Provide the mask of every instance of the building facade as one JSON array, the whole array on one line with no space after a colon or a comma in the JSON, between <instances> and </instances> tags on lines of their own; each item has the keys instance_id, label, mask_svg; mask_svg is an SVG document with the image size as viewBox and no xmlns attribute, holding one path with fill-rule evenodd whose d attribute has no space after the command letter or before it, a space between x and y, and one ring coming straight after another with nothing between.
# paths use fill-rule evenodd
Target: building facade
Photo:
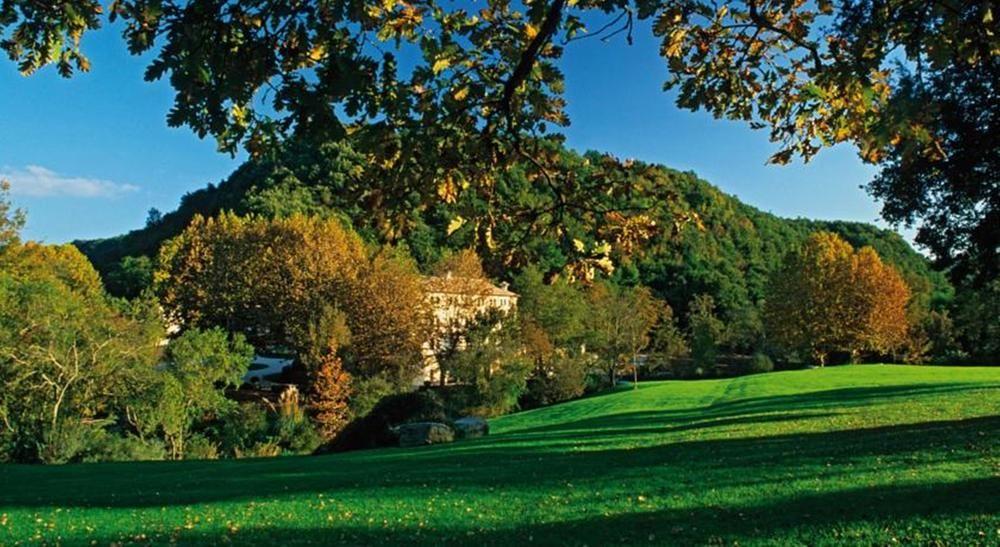
<instances>
[{"instance_id":1,"label":"building facade","mask_svg":"<svg viewBox=\"0 0 1000 547\"><path fill-rule=\"evenodd\" d=\"M443 276L431 276L424 279L425 297L432 310L434 325L432 338L423 344L424 364L423 374L414 382L420 385L447 383L448 378L443 378L438 363L437 356L451 349L460 350L462 344L460 334L466 324L481 314L490 310L497 310L503 313L510 313L516 310L518 295L510 290L505 282L496 286L487 279L455 276L449 272Z\"/></svg>"}]
</instances>

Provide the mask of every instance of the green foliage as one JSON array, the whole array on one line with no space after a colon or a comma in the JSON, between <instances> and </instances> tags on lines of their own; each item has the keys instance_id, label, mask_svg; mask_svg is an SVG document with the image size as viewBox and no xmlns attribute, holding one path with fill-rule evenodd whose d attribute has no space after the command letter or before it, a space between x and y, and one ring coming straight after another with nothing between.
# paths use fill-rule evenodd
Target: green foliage
<instances>
[{"instance_id":1,"label":"green foliage","mask_svg":"<svg viewBox=\"0 0 1000 547\"><path fill-rule=\"evenodd\" d=\"M673 368L678 360L687 358L690 354L690 347L669 305L664 305L657 325L653 331L648 352L648 365L650 369L667 368Z\"/></svg>"},{"instance_id":2,"label":"green foliage","mask_svg":"<svg viewBox=\"0 0 1000 547\"><path fill-rule=\"evenodd\" d=\"M220 149L233 154L242 147L264 162L289 142L324 143L350 140L365 163L365 174L348 181L339 194L369 208L373 228L390 239L440 205L455 206L444 222L468 230L464 237L478 245L524 240L559 229L562 241L537 247L571 256L573 264L587 271L604 258L600 239L621 250L635 242L633 227L671 226L646 222L643 202L663 195L621 182L619 165L598 164L595 177L552 176L567 171L564 161L550 152L563 138L548 131L569 124L559 59L572 41L585 35L590 18L597 17L595 35L607 38L624 32L630 44L637 19L649 22L669 72L666 89L675 89L678 106L770 129L770 138L782 146L770 161L787 164L796 154L807 160L824 147L851 142L865 160L886 167L871 191L884 199L889 220L926 219L921 236L944 261L971 265L955 270L997 272L995 185L996 166L991 156L974 159L976 145L995 142L997 131L991 112L999 34L991 0L950 3L900 2L889 17L865 2L733 2L720 8L708 0L552 2L491 4L482 12L436 0L356 6L341 2L288 5L277 0L225 3L202 0L121 0L109 6L109 19L124 18L123 36L132 55L149 55L146 80L169 79L175 97L166 121L215 138ZM43 9L28 1L8 0L0 13L0 45L26 75L53 62L64 76L90 67L79 46L82 34L100 25L101 6L92 0L74 0ZM269 189L255 196L256 206L278 215L315 205L310 192L292 188L275 195ZM519 170L523 180L496 181ZM205 51L215 44L227 44L224 50Z\"/></svg>"},{"instance_id":3,"label":"green foliage","mask_svg":"<svg viewBox=\"0 0 1000 547\"><path fill-rule=\"evenodd\" d=\"M761 348L765 337L764 326L759 310L755 307L748 306L734 311L725 325L725 331L720 339L731 351L741 354L752 353Z\"/></svg>"},{"instance_id":4,"label":"green foliage","mask_svg":"<svg viewBox=\"0 0 1000 547\"><path fill-rule=\"evenodd\" d=\"M536 367L527 384L518 405L523 408L531 408L549 405L577 398L584 394L587 386L588 374L593 366L593 362L590 356L575 354L568 352L555 352L546 359L541 367Z\"/></svg>"},{"instance_id":5,"label":"green foliage","mask_svg":"<svg viewBox=\"0 0 1000 547\"><path fill-rule=\"evenodd\" d=\"M273 439L281 446L283 453L298 454L310 454L323 444L324 438L317 430L313 423L303 415L292 416L279 414L272 425Z\"/></svg>"},{"instance_id":6,"label":"green foliage","mask_svg":"<svg viewBox=\"0 0 1000 547\"><path fill-rule=\"evenodd\" d=\"M774 369L774 365L770 357L763 353L755 353L751 358L749 366L750 373L761 373L772 372Z\"/></svg>"},{"instance_id":7,"label":"green foliage","mask_svg":"<svg viewBox=\"0 0 1000 547\"><path fill-rule=\"evenodd\" d=\"M588 350L596 353L613 387L618 372L627 367L637 374L634 368L638 354L649 346L651 332L658 321L663 310L662 303L657 302L648 288L643 286L633 287L619 287L603 281L594 284L589 288L587 296L590 308L587 316Z\"/></svg>"},{"instance_id":8,"label":"green foliage","mask_svg":"<svg viewBox=\"0 0 1000 547\"><path fill-rule=\"evenodd\" d=\"M971 58L953 57L947 66L931 73L905 74L896 88L896 94L902 102L918 106L907 111L906 115L918 120L937 139L933 148L909 143L889 148L881 170L868 186L868 191L882 203L882 217L891 222L919 226L915 239L933 254L939 267L958 283L984 284L1000 275L1000 201L996 198L1000 176L1000 117L993 105L1000 90L1000 59L995 50L989 55ZM964 6L966 17L975 17L975 2L966 2Z\"/></svg>"},{"instance_id":9,"label":"green foliage","mask_svg":"<svg viewBox=\"0 0 1000 547\"><path fill-rule=\"evenodd\" d=\"M521 335L526 354L533 363L533 371L521 400L521 406L526 407L542 406L575 398L583 394L586 387L588 373L593 365L591 356L582 353L587 337L587 317L590 311L586 296L579 285L571 284L564 278L556 278L546 285L542 273L537 267L531 266L522 271L515 279L515 289L520 295L518 302L518 319L521 323Z\"/></svg>"},{"instance_id":10,"label":"green foliage","mask_svg":"<svg viewBox=\"0 0 1000 547\"><path fill-rule=\"evenodd\" d=\"M268 442L270 425L267 410L257 403L240 403L232 406L223 414L218 434L221 450L228 455L235 457L240 457L246 454L253 454L257 447Z\"/></svg>"},{"instance_id":11,"label":"green foliage","mask_svg":"<svg viewBox=\"0 0 1000 547\"><path fill-rule=\"evenodd\" d=\"M347 315L334 305L324 305L309 321L306 332L304 349L298 358L314 373L327 355L334 354L343 347L350 346L351 334Z\"/></svg>"},{"instance_id":12,"label":"green foliage","mask_svg":"<svg viewBox=\"0 0 1000 547\"><path fill-rule=\"evenodd\" d=\"M23 211L13 208L9 200L10 183L5 180L0 180L0 256L8 248L19 243L20 232L24 225L25 221L25 216Z\"/></svg>"},{"instance_id":13,"label":"green foliage","mask_svg":"<svg viewBox=\"0 0 1000 547\"><path fill-rule=\"evenodd\" d=\"M100 2L93 0L73 0L50 5L24 0L11 0L0 5L0 47L9 58L17 63L18 70L24 75L28 75L49 64L55 64L60 75L67 78L75 71L88 72L91 63L81 50L81 35L86 31L99 28L103 10Z\"/></svg>"},{"instance_id":14,"label":"green foliage","mask_svg":"<svg viewBox=\"0 0 1000 547\"><path fill-rule=\"evenodd\" d=\"M185 460L214 460L219 458L219 451L218 447L213 441L202 435L195 434L186 442L184 457Z\"/></svg>"},{"instance_id":15,"label":"green foliage","mask_svg":"<svg viewBox=\"0 0 1000 547\"><path fill-rule=\"evenodd\" d=\"M611 252L619 266L614 276L618 284L645 284L674 309L687 310L695 294L712 294L719 318L727 325L723 352L749 353L761 349L761 306L767 294L767 281L789 251L797 248L816 230L832 231L855 247L872 246L885 261L897 267L913 290L913 306L939 312L949 307L955 291L942 273L936 271L897 234L860 223L780 219L742 204L692 175L634 161L621 175L636 183L658 187L672 196L668 201L655 201L643 212L662 226L686 216L697 220L678 233L662 232L645 239L630 258ZM263 159L243 165L226 182L187 196L178 211L167 214L157 228L140 230L114 240L78 244L106 271L126 254L151 253L165 237L179 232L196 212L213 213L223 208L243 212L278 213L252 207L254 196L266 191L281 203L308 203L294 211L350 219L365 237L385 240L368 213L345 187L364 170L365 162L345 141L318 147L295 145L277 159ZM498 241L519 241L516 249L480 247L489 273L508 277L526 263L535 269L533 284L544 285L547 278L554 287L544 301L534 298L528 279L514 281L523 296L520 308L533 310L532 315L550 314L549 318L539 317L551 337L560 329L562 338L579 336L580 299L561 272L573 272L574 256L579 256L573 238L530 236L498 226L491 235ZM456 211L452 205L439 204L432 208L411 211L398 234L427 272L451 249L462 249L475 242L469 224L448 235L448 225ZM598 153L579 156L563 150L566 170L582 180L599 174L583 165L603 161ZM527 184L521 172L512 170L505 188L527 199L538 190ZM581 239L586 254L597 247L597 239ZM678 318L679 328L687 330L686 315ZM529 198L547 203L544 195ZM556 345L570 345L561 339Z\"/></svg>"},{"instance_id":16,"label":"green foliage","mask_svg":"<svg viewBox=\"0 0 1000 547\"><path fill-rule=\"evenodd\" d=\"M531 371L531 363L525 356L520 326L516 319L511 315L491 309L472 320L463 333L461 351L456 352L439 365L457 382L470 387L462 405L461 413L483 416L497 416L508 412L515 408L525 388L527 379Z\"/></svg>"},{"instance_id":17,"label":"green foliage","mask_svg":"<svg viewBox=\"0 0 1000 547\"><path fill-rule=\"evenodd\" d=\"M705 294L696 296L692 302L688 315L691 343L691 354L694 364L703 371L713 368L717 362L720 344L724 335L724 324L716 317L714 299L709 295Z\"/></svg>"},{"instance_id":18,"label":"green foliage","mask_svg":"<svg viewBox=\"0 0 1000 547\"><path fill-rule=\"evenodd\" d=\"M852 141L863 159L883 168L868 190L883 203L883 216L891 222L922 223L917 237L945 264L955 266L951 273L957 281L970 274L988 280L1000 272L997 250L1000 237L996 196L998 120L993 107L997 91L998 39L995 3L985 0L950 3L899 2L892 6L892 17L885 17L879 7L863 2L834 3L733 2L720 9L705 0L670 2L657 16L654 32L664 40L661 54L668 58L672 74L666 87L678 89L678 105L749 123L756 128L770 128L770 138L783 146L770 161L787 164L796 153L807 160L824 147ZM872 36L879 36L878 45L871 47Z\"/></svg>"},{"instance_id":19,"label":"green foliage","mask_svg":"<svg viewBox=\"0 0 1000 547\"><path fill-rule=\"evenodd\" d=\"M309 454L321 444L322 438L302 411L298 409L298 394L293 391L284 395L282 400L295 401L286 403L276 411L269 410L257 402L246 402L229 406L220 417L219 421L206 428L206 433L200 436L214 446L213 439L217 439L218 454L236 458L277 456L283 454ZM201 456L189 456L185 451L185 457L203 458ZM197 439L199 435L194 435L192 439Z\"/></svg>"},{"instance_id":20,"label":"green foliage","mask_svg":"<svg viewBox=\"0 0 1000 547\"><path fill-rule=\"evenodd\" d=\"M226 387L238 387L253 358L253 349L239 333L232 336L217 327L207 330L189 329L168 345L165 362L161 367L165 389L161 392L164 396L157 409L172 457L179 459L185 457L185 444L192 428L205 417L224 413L233 404L223 395Z\"/></svg>"},{"instance_id":21,"label":"green foliage","mask_svg":"<svg viewBox=\"0 0 1000 547\"><path fill-rule=\"evenodd\" d=\"M517 275L514 281L514 290L519 294L518 313L520 317L529 317L543 330L554 345L573 350L586 340L587 319L590 311L585 294L578 285L571 284L563 277L556 278L550 283L545 283L542 271L536 266L529 266Z\"/></svg>"},{"instance_id":22,"label":"green foliage","mask_svg":"<svg viewBox=\"0 0 1000 547\"><path fill-rule=\"evenodd\" d=\"M955 329L963 342L962 347L968 351L968 357L972 362L993 364L1000 355L1000 284L1000 280L995 280L976 290L962 292L956 306Z\"/></svg>"},{"instance_id":23,"label":"green foliage","mask_svg":"<svg viewBox=\"0 0 1000 547\"><path fill-rule=\"evenodd\" d=\"M352 378L352 391L349 403L351 416L362 417L368 415L376 405L386 397L398 392L397 386L393 382L382 375L377 376Z\"/></svg>"},{"instance_id":24,"label":"green foliage","mask_svg":"<svg viewBox=\"0 0 1000 547\"><path fill-rule=\"evenodd\" d=\"M635 242L630 258L623 255L618 245L612 251L616 284L644 284L676 310L686 310L695 294L712 294L721 319L742 331L731 338L737 352L753 351L754 317L766 295L768 277L789 250L796 248L815 230L833 231L856 247L873 246L886 261L898 267L922 300L935 309L946 307L954 291L942 274L936 271L897 234L865 224L781 219L743 204L690 173L637 162L619 165L615 181L656 189L668 195L662 199L645 199L639 209L660 227L674 226L678 219L696 219L679 230L663 229ZM252 161L240 167L224 182L185 196L178 211L166 214L157 228L146 228L109 240L77 243L105 274L127 255L154 254L162 241L181 232L195 214L213 216L223 209L242 214L285 215L254 207L255 196L266 192L282 204L305 203L293 212L348 219L367 240L390 241L379 229L372 206L361 206L357 195L346 187L363 175L366 162L346 141L316 146L292 145L276 158ZM579 299L567 281L581 255L574 241L578 237L591 267L600 269L599 237L624 237L621 225L607 225L608 234L594 236L570 214L557 219L566 226L565 236L527 234L514 222L495 227L491 233L498 247L478 246L488 273L500 278L514 278L516 290L523 294L520 309L545 310L552 318L539 318L550 332L561 315L566 318L566 336L579 336ZM468 222L450 235L447 228L459 210L455 204L438 204L428 209L416 208L392 224L402 230L394 239L404 242L425 272L451 250L463 249L475 243L473 224ZM595 167L609 160L598 153L577 154L563 149L559 153L565 174L582 184L608 184L607 176ZM525 207L552 207L556 201L545 185L530 184L523 171L516 169L502 175L501 189L527 201ZM551 280L555 291L543 301L535 299L527 281L515 278L523 268L533 268L536 286ZM681 328L686 327L686 316L678 317Z\"/></svg>"},{"instance_id":25,"label":"green foliage","mask_svg":"<svg viewBox=\"0 0 1000 547\"><path fill-rule=\"evenodd\" d=\"M126 256L122 260L103 276L105 287L110 294L126 298L136 298L145 291L152 288L154 268L153 262L148 256Z\"/></svg>"},{"instance_id":26,"label":"green foliage","mask_svg":"<svg viewBox=\"0 0 1000 547\"><path fill-rule=\"evenodd\" d=\"M158 354L157 344L164 334L159 318L149 311L141 313L142 302L127 311L105 297L95 271L83 256L72 246L46 246L29 243L22 245L13 245L4 251L4 267L0 274L0 383L5 387L0 393L0 443L7 458L19 461L39 461L62 462L77 459L85 450L88 436L99 428L101 422L126 411L128 402L141 378L148 373Z\"/></svg>"},{"instance_id":27,"label":"green foliage","mask_svg":"<svg viewBox=\"0 0 1000 547\"><path fill-rule=\"evenodd\" d=\"M42 463L51 464L63 464L71 462L106 462L155 461L164 459L167 453L164 444L160 439L139 437L115 427L111 420L88 424L75 420L67 420L62 423L57 431L50 431L42 444L39 458Z\"/></svg>"},{"instance_id":28,"label":"green foliage","mask_svg":"<svg viewBox=\"0 0 1000 547\"><path fill-rule=\"evenodd\" d=\"M193 404L211 408L216 407L223 397L217 387L238 387L253 357L253 349L240 334L230 335L218 327L205 330L193 329L186 331L169 344L163 369L177 379ZM191 411L198 412L202 409L196 407Z\"/></svg>"}]
</instances>

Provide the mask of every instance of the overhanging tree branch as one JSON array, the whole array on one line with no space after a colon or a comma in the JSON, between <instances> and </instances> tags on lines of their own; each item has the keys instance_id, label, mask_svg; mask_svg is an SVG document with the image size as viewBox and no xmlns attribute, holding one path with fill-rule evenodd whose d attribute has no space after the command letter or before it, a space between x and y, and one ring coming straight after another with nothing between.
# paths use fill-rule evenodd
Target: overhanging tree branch
<instances>
[{"instance_id":1,"label":"overhanging tree branch","mask_svg":"<svg viewBox=\"0 0 1000 547\"><path fill-rule=\"evenodd\" d=\"M532 39L522 54L517 65L511 75L504 84L500 107L505 114L509 123L511 120L511 104L517 88L526 80L539 56L543 47L549 42L556 32L562 19L562 12L567 0L554 0L547 12L538 33Z\"/></svg>"}]
</instances>

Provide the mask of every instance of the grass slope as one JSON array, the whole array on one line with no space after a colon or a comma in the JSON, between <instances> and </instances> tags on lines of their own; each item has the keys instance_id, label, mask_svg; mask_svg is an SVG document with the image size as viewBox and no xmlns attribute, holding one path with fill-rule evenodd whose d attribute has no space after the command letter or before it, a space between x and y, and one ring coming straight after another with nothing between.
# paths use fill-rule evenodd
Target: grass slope
<instances>
[{"instance_id":1,"label":"grass slope","mask_svg":"<svg viewBox=\"0 0 1000 547\"><path fill-rule=\"evenodd\" d=\"M959 545L1000 544L1000 368L960 368L856 366L693 382L661 382L494 420L494 435L486 439L419 449L393 449L328 456L235 461L0 467L0 545L36 540L51 543L155 542L264 544L399 543L539 544L786 543L942 543Z\"/></svg>"}]
</instances>

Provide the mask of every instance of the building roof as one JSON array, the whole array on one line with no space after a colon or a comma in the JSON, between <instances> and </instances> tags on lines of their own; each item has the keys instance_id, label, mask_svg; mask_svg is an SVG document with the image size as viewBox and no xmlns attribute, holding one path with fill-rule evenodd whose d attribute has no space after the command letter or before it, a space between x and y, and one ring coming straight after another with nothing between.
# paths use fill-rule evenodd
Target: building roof
<instances>
[{"instance_id":1,"label":"building roof","mask_svg":"<svg viewBox=\"0 0 1000 547\"><path fill-rule=\"evenodd\" d=\"M425 291L429 293L507 297L517 299L518 295L508 289L506 283L496 286L486 278L477 278L454 276L449 273L444 276L429 276L424 278Z\"/></svg>"}]
</instances>

